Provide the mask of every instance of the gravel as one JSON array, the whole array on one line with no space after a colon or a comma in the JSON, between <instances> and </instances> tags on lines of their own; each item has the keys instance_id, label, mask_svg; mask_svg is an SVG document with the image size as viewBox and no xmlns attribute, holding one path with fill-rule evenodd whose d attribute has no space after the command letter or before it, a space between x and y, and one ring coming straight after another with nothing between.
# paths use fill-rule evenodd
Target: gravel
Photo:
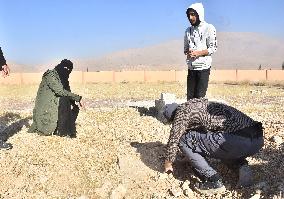
<instances>
[{"instance_id":1,"label":"gravel","mask_svg":"<svg viewBox=\"0 0 284 199\"><path fill-rule=\"evenodd\" d=\"M114 99L86 100L87 109L80 112L77 122L77 138L73 139L52 136L46 137L28 133L27 130L31 122L33 100L21 102L18 98L14 104L3 99L1 103L3 108L0 112L0 135L14 145L12 150L0 150L0 198L78 198L82 199L101 198L194 198L202 199L208 197L198 194L192 189L192 185L196 180L187 162L177 162L174 166L174 174L163 174L163 164L164 150L169 135L170 127L159 122L154 116L150 109L154 104L154 100ZM209 198L270 198L277 199L283 197L284 171L283 154L284 145L279 140L284 138L284 102L283 91L268 97L271 92L269 88L265 88L265 92L249 92L254 89L249 88L237 96L231 95L211 95L212 99L225 101L243 111L253 118L263 123L265 136L265 145L261 151L248 159L254 174L254 185L248 188L236 188L237 174L215 160L210 160L210 164L219 171L223 178L227 189L225 193L213 195Z\"/></svg>"}]
</instances>

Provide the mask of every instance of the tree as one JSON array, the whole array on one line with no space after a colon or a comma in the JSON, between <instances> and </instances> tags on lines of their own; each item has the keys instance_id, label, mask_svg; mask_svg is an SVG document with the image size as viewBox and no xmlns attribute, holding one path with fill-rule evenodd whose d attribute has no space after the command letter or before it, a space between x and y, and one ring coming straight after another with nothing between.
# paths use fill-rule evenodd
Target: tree
<instances>
[{"instance_id":1,"label":"tree","mask_svg":"<svg viewBox=\"0 0 284 199\"><path fill-rule=\"evenodd\" d=\"M262 68L262 67L260 63L258 70L261 70Z\"/></svg>"},{"instance_id":2,"label":"tree","mask_svg":"<svg viewBox=\"0 0 284 199\"><path fill-rule=\"evenodd\" d=\"M283 60L282 66L282 70L284 70L284 62Z\"/></svg>"}]
</instances>

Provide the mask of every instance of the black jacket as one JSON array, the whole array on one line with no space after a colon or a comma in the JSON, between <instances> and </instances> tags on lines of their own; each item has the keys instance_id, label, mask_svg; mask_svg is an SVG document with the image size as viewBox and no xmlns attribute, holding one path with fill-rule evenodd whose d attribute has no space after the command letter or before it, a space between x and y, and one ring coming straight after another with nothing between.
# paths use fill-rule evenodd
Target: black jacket
<instances>
[{"instance_id":1,"label":"black jacket","mask_svg":"<svg viewBox=\"0 0 284 199\"><path fill-rule=\"evenodd\" d=\"M0 72L2 70L2 66L5 65L6 65L6 61L2 51L0 46Z\"/></svg>"}]
</instances>

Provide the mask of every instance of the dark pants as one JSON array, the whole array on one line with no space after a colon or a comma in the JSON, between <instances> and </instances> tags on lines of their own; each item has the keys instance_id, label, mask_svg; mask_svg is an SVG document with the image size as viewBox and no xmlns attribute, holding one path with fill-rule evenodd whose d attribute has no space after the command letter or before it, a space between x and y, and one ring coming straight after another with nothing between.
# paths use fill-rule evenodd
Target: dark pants
<instances>
[{"instance_id":1,"label":"dark pants","mask_svg":"<svg viewBox=\"0 0 284 199\"><path fill-rule=\"evenodd\" d=\"M232 134L228 133L222 133L206 132L206 133L194 131L189 131L181 137L179 145L181 149L190 162L192 167L203 180L212 176L217 173L206 161L205 157L209 157L217 159L221 159L225 163L240 164L245 161L245 158L253 155L261 149L264 144L263 136L251 138Z\"/></svg>"},{"instance_id":2,"label":"dark pants","mask_svg":"<svg viewBox=\"0 0 284 199\"><path fill-rule=\"evenodd\" d=\"M205 97L208 86L210 71L210 69L207 69L203 70L188 70L187 83L187 100L194 98L196 98Z\"/></svg>"},{"instance_id":3,"label":"dark pants","mask_svg":"<svg viewBox=\"0 0 284 199\"><path fill-rule=\"evenodd\" d=\"M77 118L79 112L79 108L77 105L73 104L72 103L73 108L71 108L71 102L69 98L65 97L60 97L59 102L58 115L57 130L56 134L60 136L65 136L76 137L76 129L75 122Z\"/></svg>"}]
</instances>

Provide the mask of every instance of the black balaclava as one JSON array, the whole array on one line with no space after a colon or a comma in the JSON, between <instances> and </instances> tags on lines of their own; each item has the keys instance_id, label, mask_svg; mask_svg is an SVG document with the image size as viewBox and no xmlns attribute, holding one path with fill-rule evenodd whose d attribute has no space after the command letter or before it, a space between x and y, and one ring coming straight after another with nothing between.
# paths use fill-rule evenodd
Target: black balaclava
<instances>
[{"instance_id":1,"label":"black balaclava","mask_svg":"<svg viewBox=\"0 0 284 199\"><path fill-rule=\"evenodd\" d=\"M186 12L188 19L189 21L190 19L189 12L192 11L195 13L196 19L196 23L193 25L192 23L191 25L195 26L199 26L199 25L201 22L199 18L199 16L197 12L195 12L197 11L191 8L188 8Z\"/></svg>"},{"instance_id":2,"label":"black balaclava","mask_svg":"<svg viewBox=\"0 0 284 199\"><path fill-rule=\"evenodd\" d=\"M70 73L72 72L73 68L73 63L69 60L65 59L61 61L61 63L56 66L55 69L57 72L59 76L64 89L69 90L70 90L69 81L68 81Z\"/></svg>"}]
</instances>

